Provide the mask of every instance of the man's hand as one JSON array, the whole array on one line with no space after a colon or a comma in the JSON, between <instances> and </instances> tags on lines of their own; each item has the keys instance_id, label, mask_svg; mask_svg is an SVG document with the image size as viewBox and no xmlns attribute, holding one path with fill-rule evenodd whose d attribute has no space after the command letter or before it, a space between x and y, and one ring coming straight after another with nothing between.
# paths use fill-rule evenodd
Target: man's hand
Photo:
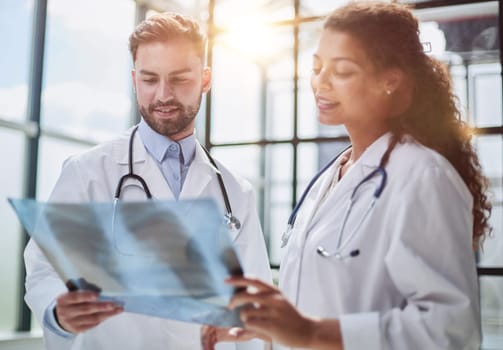
<instances>
[{"instance_id":1,"label":"man's hand","mask_svg":"<svg viewBox=\"0 0 503 350\"><path fill-rule=\"evenodd\" d=\"M98 295L96 292L84 291L72 291L59 296L57 300L55 311L56 320L63 329L72 333L78 333L86 331L96 326L107 319L122 312L123 308L111 302L98 301Z\"/></svg>"},{"instance_id":2,"label":"man's hand","mask_svg":"<svg viewBox=\"0 0 503 350\"><path fill-rule=\"evenodd\" d=\"M252 339L257 337L257 333L236 327L231 328L227 328L204 325L201 329L201 343L204 350L214 350L216 344L220 342L241 342L248 341Z\"/></svg>"}]
</instances>

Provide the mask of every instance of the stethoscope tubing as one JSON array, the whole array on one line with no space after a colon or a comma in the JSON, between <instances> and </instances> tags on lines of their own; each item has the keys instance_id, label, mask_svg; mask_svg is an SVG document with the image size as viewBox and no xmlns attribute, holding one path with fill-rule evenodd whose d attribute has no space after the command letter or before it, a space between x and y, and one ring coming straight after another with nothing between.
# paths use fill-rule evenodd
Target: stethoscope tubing
<instances>
[{"instance_id":1,"label":"stethoscope tubing","mask_svg":"<svg viewBox=\"0 0 503 350\"><path fill-rule=\"evenodd\" d=\"M379 166L364 177L354 188L349 199L347 208L344 215L338 234L336 247L334 251L330 253L320 246L317 249L318 254L323 257L340 256L342 257L341 252L349 243L354 237L356 233L360 228L381 195L387 183L387 174L382 159ZM346 238L343 242L343 235L349 216L352 211L356 194L359 188L374 177L380 175L381 177L381 181L374 191L372 200L359 223ZM327 163L312 179L303 193L299 201L293 210L288 221L287 229L283 235L282 240L282 247L284 247L288 241L293 231L293 228L297 214L304 200L312 187L324 172L330 168L333 164L349 147L348 147ZM355 250L350 253L350 256L356 256L360 254L359 250Z\"/></svg>"},{"instance_id":2,"label":"stethoscope tubing","mask_svg":"<svg viewBox=\"0 0 503 350\"><path fill-rule=\"evenodd\" d=\"M288 220L288 227L292 228L295 222L297 214L305 199L307 195L311 189L317 181L321 175L327 171L343 153L347 151L352 146L348 146L333 158L313 177L304 191L301 196L300 200L296 203Z\"/></svg>"},{"instance_id":3,"label":"stethoscope tubing","mask_svg":"<svg viewBox=\"0 0 503 350\"><path fill-rule=\"evenodd\" d=\"M117 202L120 199L121 191L124 181L129 178L136 180L140 183L148 199L152 199L152 194L145 180L140 176L134 173L133 164L133 150L134 138L139 126L137 125L133 128L129 138L128 153L128 173L121 177L117 185L114 197ZM225 216L228 221L228 226L233 225L239 230L241 225L238 219L233 214L227 190L220 171L215 161L207 149L201 145L202 148L211 164L215 167L216 171L215 171L224 203L226 208L226 212Z\"/></svg>"},{"instance_id":4,"label":"stethoscope tubing","mask_svg":"<svg viewBox=\"0 0 503 350\"><path fill-rule=\"evenodd\" d=\"M133 168L133 149L134 137L138 129L138 125L133 128L133 129L129 139L128 158L128 173L124 175L120 178L117 186L114 197L116 200L120 199L120 195L123 183L126 179L131 178L138 181L142 186L148 199L152 199L152 195L148 186L145 180L140 176L134 173Z\"/></svg>"}]
</instances>

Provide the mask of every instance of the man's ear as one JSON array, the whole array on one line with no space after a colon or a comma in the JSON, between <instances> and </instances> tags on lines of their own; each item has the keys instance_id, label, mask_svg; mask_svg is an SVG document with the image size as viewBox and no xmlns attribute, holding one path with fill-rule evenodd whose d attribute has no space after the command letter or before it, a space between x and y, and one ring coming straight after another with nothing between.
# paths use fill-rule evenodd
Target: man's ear
<instances>
[{"instance_id":1,"label":"man's ear","mask_svg":"<svg viewBox=\"0 0 503 350\"><path fill-rule=\"evenodd\" d=\"M211 87L211 70L209 67L205 67L204 69L203 67L202 84L202 92L205 93L209 91Z\"/></svg>"}]
</instances>

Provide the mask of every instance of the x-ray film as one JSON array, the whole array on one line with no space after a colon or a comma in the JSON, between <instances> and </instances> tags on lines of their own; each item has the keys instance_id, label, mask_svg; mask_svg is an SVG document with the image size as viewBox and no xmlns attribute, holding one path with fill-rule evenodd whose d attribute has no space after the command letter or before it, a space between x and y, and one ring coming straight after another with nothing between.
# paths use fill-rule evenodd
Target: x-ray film
<instances>
[{"instance_id":1,"label":"x-ray film","mask_svg":"<svg viewBox=\"0 0 503 350\"><path fill-rule=\"evenodd\" d=\"M93 290L99 292L101 300L112 300L124 306L126 312L139 313L176 320L221 326L241 326L237 311L229 311L226 307L234 291L233 287L224 283L225 278L234 275L242 275L241 266L222 216L214 202L209 199L174 201L153 200L136 202L45 203L30 199L9 199L25 229L40 247L59 275L70 290Z\"/></svg>"}]
</instances>

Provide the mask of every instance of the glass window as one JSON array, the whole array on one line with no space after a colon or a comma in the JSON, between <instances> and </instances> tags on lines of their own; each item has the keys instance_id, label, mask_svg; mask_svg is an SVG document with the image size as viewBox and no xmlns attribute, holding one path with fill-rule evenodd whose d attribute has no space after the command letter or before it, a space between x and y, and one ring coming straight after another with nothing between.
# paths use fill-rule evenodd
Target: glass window
<instances>
[{"instance_id":1,"label":"glass window","mask_svg":"<svg viewBox=\"0 0 503 350\"><path fill-rule=\"evenodd\" d=\"M298 158L297 177L298 181L297 186L297 202L300 198L304 190L308 185L313 176L317 173L320 167L318 156L319 149L317 144L313 143L301 143L298 147Z\"/></svg>"},{"instance_id":2,"label":"glass window","mask_svg":"<svg viewBox=\"0 0 503 350\"><path fill-rule=\"evenodd\" d=\"M0 67L2 67L2 72L0 75L0 119L8 119L18 121L22 121L27 119L27 103L29 66L32 23L32 19L34 0L28 0L23 1L15 0L2 0L0 3L0 47L4 48L0 57Z\"/></svg>"},{"instance_id":3,"label":"glass window","mask_svg":"<svg viewBox=\"0 0 503 350\"><path fill-rule=\"evenodd\" d=\"M0 159L8 159L9 163L8 170L6 169L0 173L0 199L0 220L2 229L0 236L0 284L2 287L0 292L0 331L13 331L16 323L19 298L22 298L18 289L22 259L21 255L16 252L21 252L22 233L21 228L14 212L6 200L8 197L19 198L23 197L24 165L24 159L26 142L24 136L21 132L0 128Z\"/></svg>"},{"instance_id":4,"label":"glass window","mask_svg":"<svg viewBox=\"0 0 503 350\"><path fill-rule=\"evenodd\" d=\"M38 169L37 190L37 199L43 201L47 200L61 172L63 163L69 156L79 153L91 147L90 145L72 142L49 137L41 137L40 139Z\"/></svg>"},{"instance_id":5,"label":"glass window","mask_svg":"<svg viewBox=\"0 0 503 350\"><path fill-rule=\"evenodd\" d=\"M415 12L423 21L420 28L422 41L431 43L431 54L448 64L453 80L455 92L459 99L463 118L471 125L478 128L501 126L503 122L502 113L502 87L499 40L498 35L498 4L494 2L481 3L420 10ZM486 239L483 250L479 254L479 265L486 267L503 267L503 241L501 234L503 227L502 205L503 149L502 136L480 136L474 139L484 175L488 176L490 183L489 193L493 206L490 222L494 229L494 235Z\"/></svg>"},{"instance_id":6,"label":"glass window","mask_svg":"<svg viewBox=\"0 0 503 350\"><path fill-rule=\"evenodd\" d=\"M98 0L80 1L55 0L48 2L47 32L41 119L43 128L47 128L94 140L100 140L125 129L132 119L131 112L131 61L128 49L128 38L134 27L135 1L116 0L102 1Z\"/></svg>"},{"instance_id":7,"label":"glass window","mask_svg":"<svg viewBox=\"0 0 503 350\"><path fill-rule=\"evenodd\" d=\"M272 140L293 138L294 109L294 89L293 80L294 70L293 31L291 27L277 27L273 29L274 40L277 44L268 57L265 68L266 74L266 97L265 99L266 117L265 138Z\"/></svg>"},{"instance_id":8,"label":"glass window","mask_svg":"<svg viewBox=\"0 0 503 350\"><path fill-rule=\"evenodd\" d=\"M235 173L243 177L249 181L258 192L263 187L262 182L262 176L260 172L261 156L261 147L253 145L251 146L221 147L212 148L211 152L214 157L225 165L229 169Z\"/></svg>"},{"instance_id":9,"label":"glass window","mask_svg":"<svg viewBox=\"0 0 503 350\"><path fill-rule=\"evenodd\" d=\"M215 13L215 23L219 26L227 26L230 24L249 23L254 23L256 18L261 21L269 22L291 19L294 17L294 9L292 0L278 0L274 1L264 0L244 1L222 0L217 0L214 13ZM257 28L249 28L252 31Z\"/></svg>"},{"instance_id":10,"label":"glass window","mask_svg":"<svg viewBox=\"0 0 503 350\"><path fill-rule=\"evenodd\" d=\"M318 135L319 125L316 115L316 107L310 82L313 60L313 55L315 51L322 28L322 23L319 21L301 25L299 31L299 80L298 84L299 88L298 101L298 136L304 138L316 137Z\"/></svg>"},{"instance_id":11,"label":"glass window","mask_svg":"<svg viewBox=\"0 0 503 350\"><path fill-rule=\"evenodd\" d=\"M470 110L471 114L469 119L472 125L477 127L498 126L503 124L502 111L502 92L501 63L489 63L487 64L475 64L470 66L468 77L470 86L469 87L471 106Z\"/></svg>"},{"instance_id":12,"label":"glass window","mask_svg":"<svg viewBox=\"0 0 503 350\"><path fill-rule=\"evenodd\" d=\"M490 185L489 191L491 200L493 205L493 209L490 220L490 223L494 230L494 234L486 239L482 250L479 255L479 265L487 267L503 266L503 238L501 233L503 232L503 186L501 180L503 176L503 137L499 136L480 136L475 139L475 143L484 175L488 177Z\"/></svg>"},{"instance_id":13,"label":"glass window","mask_svg":"<svg viewBox=\"0 0 503 350\"><path fill-rule=\"evenodd\" d=\"M208 0L150 0L148 2L156 12L171 11L178 12L196 17L205 19L207 16Z\"/></svg>"},{"instance_id":14,"label":"glass window","mask_svg":"<svg viewBox=\"0 0 503 350\"><path fill-rule=\"evenodd\" d=\"M482 349L500 349L503 343L503 293L501 292L503 289L503 277L498 276L496 277L482 276L480 280L481 308L481 314L483 337Z\"/></svg>"},{"instance_id":15,"label":"glass window","mask_svg":"<svg viewBox=\"0 0 503 350\"><path fill-rule=\"evenodd\" d=\"M266 138L271 140L280 139L288 139L293 137L294 111L293 113L294 104L293 83L292 79L285 80L269 81L267 84L267 122L265 130L265 134Z\"/></svg>"},{"instance_id":16,"label":"glass window","mask_svg":"<svg viewBox=\"0 0 503 350\"><path fill-rule=\"evenodd\" d=\"M325 16L336 9L336 8L341 6L348 2L348 0L337 0L333 1L319 0L300 0L300 15L305 17L314 16Z\"/></svg>"},{"instance_id":17,"label":"glass window","mask_svg":"<svg viewBox=\"0 0 503 350\"><path fill-rule=\"evenodd\" d=\"M240 141L256 141L265 137L278 138L292 136L293 94L292 80L293 68L293 40L291 28L268 26L258 22L255 26L232 27L223 32L216 38L213 53L212 123L212 141L218 143ZM264 120L267 116L267 128Z\"/></svg>"},{"instance_id":18,"label":"glass window","mask_svg":"<svg viewBox=\"0 0 503 350\"><path fill-rule=\"evenodd\" d=\"M245 59L232 49L217 45L213 51L213 84L211 92L212 100L212 129L211 138L212 142L217 143L258 140L260 138L262 105L261 92L264 82L264 74L260 67L253 62Z\"/></svg>"},{"instance_id":19,"label":"glass window","mask_svg":"<svg viewBox=\"0 0 503 350\"><path fill-rule=\"evenodd\" d=\"M422 41L430 44L430 53L447 64L450 68L454 86L454 90L459 99L463 118L476 127L496 126L502 124L501 89L501 74L498 32L498 2L485 2L481 3L435 8L417 10L416 14L422 21L420 28Z\"/></svg>"},{"instance_id":20,"label":"glass window","mask_svg":"<svg viewBox=\"0 0 503 350\"><path fill-rule=\"evenodd\" d=\"M281 243L281 236L286 227L291 210L292 186L292 173L293 149L291 145L286 144L280 145L271 145L266 148L266 153L264 185L265 191L263 200L264 216L264 232L269 244L269 256L271 264L275 265L279 265L284 250L280 249Z\"/></svg>"}]
</instances>

